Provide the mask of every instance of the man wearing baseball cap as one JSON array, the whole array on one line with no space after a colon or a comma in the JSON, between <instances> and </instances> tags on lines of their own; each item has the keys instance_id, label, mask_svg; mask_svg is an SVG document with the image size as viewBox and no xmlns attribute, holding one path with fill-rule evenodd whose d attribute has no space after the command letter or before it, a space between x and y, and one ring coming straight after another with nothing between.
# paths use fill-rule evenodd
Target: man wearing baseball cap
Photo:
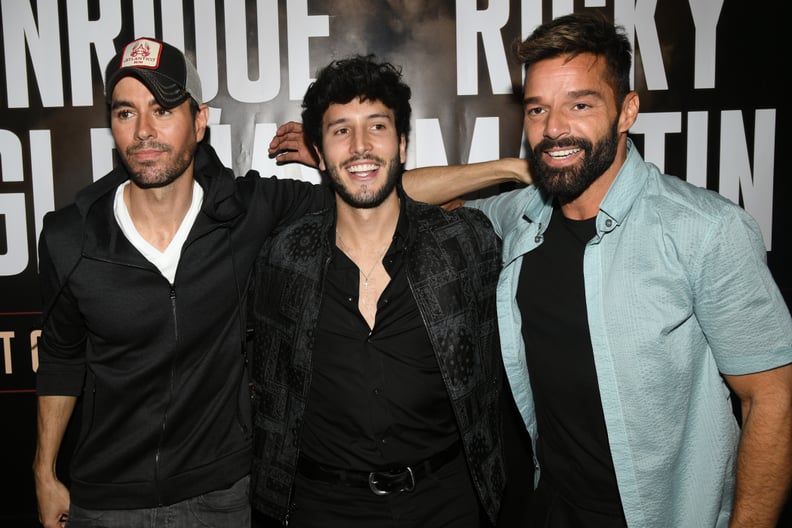
<instances>
[{"instance_id":1,"label":"man wearing baseball cap","mask_svg":"<svg viewBox=\"0 0 792 528\"><path fill-rule=\"evenodd\" d=\"M126 76L135 77L149 89L160 105L167 108L175 107L189 97L200 103L202 102L200 78L193 64L176 48L166 43L146 38L142 38L129 43L108 64L106 72L106 88L105 92L108 103L112 101L112 92L119 80Z\"/></svg>"},{"instance_id":2,"label":"man wearing baseball cap","mask_svg":"<svg viewBox=\"0 0 792 528\"><path fill-rule=\"evenodd\" d=\"M244 345L246 331L244 301L250 271L261 242L278 223L291 220L326 204L327 190L302 182L259 178L255 172L236 180L204 139L208 115L196 69L179 49L154 39L140 38L124 46L107 66L105 78L111 129L120 162L114 170L78 193L73 204L47 215L40 239L40 273L45 304L37 379L39 432L34 468L40 519L44 526L93 526L96 519L111 527L150 526L250 526L248 479L251 451ZM56 479L55 464L63 434L79 396L83 396L81 428L72 460L70 490Z\"/></svg>"},{"instance_id":3,"label":"man wearing baseball cap","mask_svg":"<svg viewBox=\"0 0 792 528\"><path fill-rule=\"evenodd\" d=\"M40 520L45 527L78 527L195 526L238 527L250 525L250 507L247 495L251 453L249 397L245 366L246 298L253 263L264 239L279 225L332 204L329 189L293 180L262 179L255 171L236 179L205 140L209 107L203 103L199 75L181 51L164 42L142 37L125 45L107 66L105 77L111 129L120 161L115 169L78 193L74 203L46 215L39 245L44 310L37 376L38 406L38 439L34 468ZM455 173L454 180L404 177L404 188L418 199L439 203L481 187L528 176L514 171L522 166L507 162ZM56 462L61 442L79 396L83 398L81 427L70 470L70 490L57 479Z\"/></svg>"}]
</instances>

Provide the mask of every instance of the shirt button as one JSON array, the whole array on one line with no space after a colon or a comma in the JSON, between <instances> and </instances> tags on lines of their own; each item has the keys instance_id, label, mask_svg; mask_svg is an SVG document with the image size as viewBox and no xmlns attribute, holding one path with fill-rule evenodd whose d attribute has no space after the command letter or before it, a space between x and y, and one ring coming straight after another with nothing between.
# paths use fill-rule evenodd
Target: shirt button
<instances>
[{"instance_id":1,"label":"shirt button","mask_svg":"<svg viewBox=\"0 0 792 528\"><path fill-rule=\"evenodd\" d=\"M611 219L607 219L605 222L606 227L610 228L611 227L613 223Z\"/></svg>"},{"instance_id":2,"label":"shirt button","mask_svg":"<svg viewBox=\"0 0 792 528\"><path fill-rule=\"evenodd\" d=\"M375 388L374 390L373 388L373 392L375 395L379 395L381 391L380 390L379 388Z\"/></svg>"},{"instance_id":3,"label":"shirt button","mask_svg":"<svg viewBox=\"0 0 792 528\"><path fill-rule=\"evenodd\" d=\"M541 243L542 239L542 235L537 235L536 237L535 235L534 242L537 243Z\"/></svg>"},{"instance_id":4,"label":"shirt button","mask_svg":"<svg viewBox=\"0 0 792 528\"><path fill-rule=\"evenodd\" d=\"M385 438L382 438L381 441L382 444L387 444L388 442L389 441Z\"/></svg>"}]
</instances>

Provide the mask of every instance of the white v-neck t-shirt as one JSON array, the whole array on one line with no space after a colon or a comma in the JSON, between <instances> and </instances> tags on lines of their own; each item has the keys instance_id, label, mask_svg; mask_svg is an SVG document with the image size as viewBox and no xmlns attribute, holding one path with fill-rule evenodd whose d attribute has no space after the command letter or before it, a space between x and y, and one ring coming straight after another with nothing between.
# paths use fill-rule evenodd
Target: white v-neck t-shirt
<instances>
[{"instance_id":1,"label":"white v-neck t-shirt","mask_svg":"<svg viewBox=\"0 0 792 528\"><path fill-rule=\"evenodd\" d=\"M127 181L117 187L114 203L114 216L123 233L133 246L148 260L157 267L163 276L168 280L170 284L174 284L182 247L194 223L201 208L203 200L203 188L195 181L193 187L192 202L179 228L168 246L164 251L160 251L143 238L137 230L131 218L123 197L124 188L131 183Z\"/></svg>"}]
</instances>

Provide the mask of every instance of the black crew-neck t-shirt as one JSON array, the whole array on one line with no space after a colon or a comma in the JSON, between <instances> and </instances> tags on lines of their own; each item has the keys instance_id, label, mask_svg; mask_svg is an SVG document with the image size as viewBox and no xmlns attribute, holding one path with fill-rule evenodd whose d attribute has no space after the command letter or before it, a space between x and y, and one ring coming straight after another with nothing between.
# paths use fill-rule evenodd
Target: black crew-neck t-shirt
<instances>
[{"instance_id":1,"label":"black crew-neck t-shirt","mask_svg":"<svg viewBox=\"0 0 792 528\"><path fill-rule=\"evenodd\" d=\"M542 470L541 478L574 508L612 515L615 520L623 517L602 409L587 318L583 269L583 258L586 245L596 234L596 218L580 221L568 220L556 206L541 245L524 256L516 299L522 314L522 332L526 347L526 357L535 404L538 430L537 455Z\"/></svg>"}]
</instances>

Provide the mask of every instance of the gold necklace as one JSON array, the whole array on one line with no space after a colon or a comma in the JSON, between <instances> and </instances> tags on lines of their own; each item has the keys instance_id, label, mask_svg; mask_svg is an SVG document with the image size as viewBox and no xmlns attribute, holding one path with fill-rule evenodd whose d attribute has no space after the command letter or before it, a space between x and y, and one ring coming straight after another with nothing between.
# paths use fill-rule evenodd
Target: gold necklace
<instances>
[{"instance_id":1,"label":"gold necklace","mask_svg":"<svg viewBox=\"0 0 792 528\"><path fill-rule=\"evenodd\" d=\"M364 277L364 285L363 283L364 290L368 291L369 283L369 277L377 266L382 260L387 252L390 245L389 243L377 260L376 259L373 265L370 270L366 274L358 265L359 271ZM336 230L336 234L339 241L341 245L343 250L351 257L351 251L349 247L345 242L343 238L338 230Z\"/></svg>"}]
</instances>

